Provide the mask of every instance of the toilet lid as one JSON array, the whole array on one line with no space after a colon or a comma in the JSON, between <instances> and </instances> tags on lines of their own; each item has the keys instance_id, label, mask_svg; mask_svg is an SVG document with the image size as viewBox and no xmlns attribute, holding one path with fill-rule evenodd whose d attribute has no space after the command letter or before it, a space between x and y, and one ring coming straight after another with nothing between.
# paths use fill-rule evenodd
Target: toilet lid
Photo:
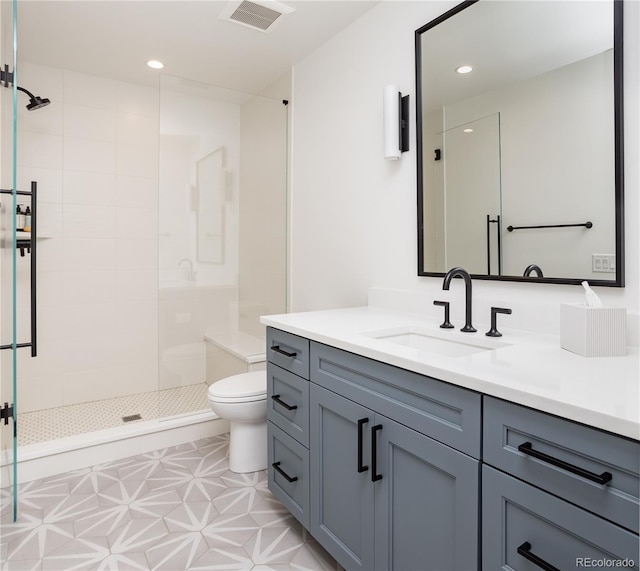
<instances>
[{"instance_id":1,"label":"toilet lid","mask_svg":"<svg viewBox=\"0 0 640 571\"><path fill-rule=\"evenodd\" d=\"M211 399L231 399L261 396L266 396L266 371L263 370L235 375L222 379L212 384L208 390L208 397Z\"/></svg>"}]
</instances>

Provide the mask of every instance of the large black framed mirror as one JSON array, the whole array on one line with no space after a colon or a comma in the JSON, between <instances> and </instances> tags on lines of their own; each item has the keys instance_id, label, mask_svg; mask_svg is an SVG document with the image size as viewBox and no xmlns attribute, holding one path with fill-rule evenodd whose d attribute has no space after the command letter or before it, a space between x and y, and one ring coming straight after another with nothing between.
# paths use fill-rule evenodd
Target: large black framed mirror
<instances>
[{"instance_id":1,"label":"large black framed mirror","mask_svg":"<svg viewBox=\"0 0 640 571\"><path fill-rule=\"evenodd\" d=\"M453 266L462 266L476 279L546 283L579 284L586 279L591 285L624 287L624 262L622 0L597 0L496 2L489 0L470 0L459 5L415 31L418 207L418 276L441 276Z\"/></svg>"}]
</instances>

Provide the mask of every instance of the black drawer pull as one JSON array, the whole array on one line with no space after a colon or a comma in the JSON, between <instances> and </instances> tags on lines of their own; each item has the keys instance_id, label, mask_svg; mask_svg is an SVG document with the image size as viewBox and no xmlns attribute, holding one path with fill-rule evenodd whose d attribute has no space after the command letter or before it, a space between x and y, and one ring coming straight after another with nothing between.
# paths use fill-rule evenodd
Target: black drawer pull
<instances>
[{"instance_id":1,"label":"black drawer pull","mask_svg":"<svg viewBox=\"0 0 640 571\"><path fill-rule=\"evenodd\" d=\"M290 483L296 482L299 478L296 476L292 477L287 474L284 470L280 468L280 461L279 461L272 464L272 467L280 474Z\"/></svg>"},{"instance_id":2,"label":"black drawer pull","mask_svg":"<svg viewBox=\"0 0 640 571\"><path fill-rule=\"evenodd\" d=\"M357 454L357 470L359 474L368 470L368 466L363 465L363 430L364 424L368 423L369 418L363 418L358 420L357 424L358 424Z\"/></svg>"},{"instance_id":3,"label":"black drawer pull","mask_svg":"<svg viewBox=\"0 0 640 571\"><path fill-rule=\"evenodd\" d=\"M281 349L279 345L275 345L271 347L271 351L272 350L290 358L294 357L298 354L295 352L289 352L282 349Z\"/></svg>"},{"instance_id":4,"label":"black drawer pull","mask_svg":"<svg viewBox=\"0 0 640 571\"><path fill-rule=\"evenodd\" d=\"M546 571L560 571L558 568L550 564L538 556L531 552L531 545L529 542L525 542L517 548L517 553L533 563L537 566Z\"/></svg>"},{"instance_id":5,"label":"black drawer pull","mask_svg":"<svg viewBox=\"0 0 640 571\"><path fill-rule=\"evenodd\" d=\"M539 451L533 450L531 442L526 442L518 446L518 450L523 453L565 470L599 484L603 485L609 483L612 479L612 474L608 472L604 472L599 475L561 460L548 455Z\"/></svg>"},{"instance_id":6,"label":"black drawer pull","mask_svg":"<svg viewBox=\"0 0 640 571\"><path fill-rule=\"evenodd\" d=\"M280 395L276 395L272 395L272 400L273 400L282 406L286 409L290 411L292 410L296 410L298 408L297 405L290 405L280 399Z\"/></svg>"},{"instance_id":7,"label":"black drawer pull","mask_svg":"<svg viewBox=\"0 0 640 571\"><path fill-rule=\"evenodd\" d=\"M371 427L371 448L372 468L371 481L374 482L381 480L383 478L382 474L377 474L377 448L376 433L384 427L380 424Z\"/></svg>"}]
</instances>

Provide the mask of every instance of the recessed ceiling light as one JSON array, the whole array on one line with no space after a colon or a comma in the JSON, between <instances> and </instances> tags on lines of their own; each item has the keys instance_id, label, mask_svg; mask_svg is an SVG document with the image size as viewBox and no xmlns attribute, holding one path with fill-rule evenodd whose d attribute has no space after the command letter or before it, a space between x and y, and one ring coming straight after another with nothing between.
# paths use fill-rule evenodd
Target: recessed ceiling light
<instances>
[{"instance_id":1,"label":"recessed ceiling light","mask_svg":"<svg viewBox=\"0 0 640 571\"><path fill-rule=\"evenodd\" d=\"M147 66L154 69L161 69L165 66L164 65L163 63L157 60L151 60L147 61Z\"/></svg>"},{"instance_id":2,"label":"recessed ceiling light","mask_svg":"<svg viewBox=\"0 0 640 571\"><path fill-rule=\"evenodd\" d=\"M467 128L462 131L465 133L472 133L474 130L471 128Z\"/></svg>"},{"instance_id":3,"label":"recessed ceiling light","mask_svg":"<svg viewBox=\"0 0 640 571\"><path fill-rule=\"evenodd\" d=\"M473 70L472 66L468 65L464 65L459 67L455 69L455 71L460 74L465 74L469 73Z\"/></svg>"}]
</instances>

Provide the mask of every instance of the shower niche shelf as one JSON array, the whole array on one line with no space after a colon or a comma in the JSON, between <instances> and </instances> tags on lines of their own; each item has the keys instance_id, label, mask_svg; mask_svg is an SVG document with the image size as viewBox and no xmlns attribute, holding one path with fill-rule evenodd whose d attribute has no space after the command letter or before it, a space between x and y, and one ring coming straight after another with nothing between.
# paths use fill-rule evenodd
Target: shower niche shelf
<instances>
[{"instance_id":1,"label":"shower niche shelf","mask_svg":"<svg viewBox=\"0 0 640 571\"><path fill-rule=\"evenodd\" d=\"M30 241L32 236L31 232L20 231L16 231L16 241L25 240ZM48 239L53 237L53 233L38 231L37 239Z\"/></svg>"}]
</instances>

